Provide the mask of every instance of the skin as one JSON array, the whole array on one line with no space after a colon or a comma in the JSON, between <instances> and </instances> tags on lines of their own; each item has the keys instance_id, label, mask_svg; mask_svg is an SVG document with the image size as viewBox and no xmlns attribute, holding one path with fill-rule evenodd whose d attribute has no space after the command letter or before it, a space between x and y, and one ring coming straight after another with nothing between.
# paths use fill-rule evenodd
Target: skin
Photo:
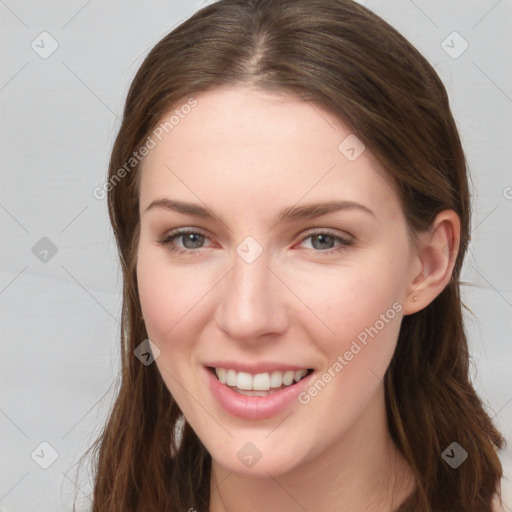
<instances>
[{"instance_id":1,"label":"skin","mask_svg":"<svg viewBox=\"0 0 512 512\"><path fill-rule=\"evenodd\" d=\"M138 249L137 275L142 310L149 337L161 351L156 363L167 386L196 433L212 455L211 511L339 511L342 502L344 511L390 511L410 493L414 485L410 469L391 440L387 427L382 379L394 353L402 317L422 309L440 293L450 279L458 247L459 220L453 211L440 212L431 229L411 241L396 192L368 149L352 162L337 147L352 132L329 112L293 98L242 86L217 88L195 96L198 103L148 155L143 163L140 190L141 231ZM201 364L209 360L232 358L239 361L275 360L315 369L320 378L366 327L374 325L395 303L401 309L307 405L296 402L273 418L252 421L232 416L221 407L206 385ZM349 208L315 218L274 223L275 216L286 207L330 200L352 201L371 209ZM167 197L208 207L217 218L209 220L157 207L145 211L154 200ZM174 247L187 251L199 247L194 254L173 253L156 241L175 228L192 228L207 237L193 240L174 239ZM252 236L264 250L250 265L235 250L247 236ZM262 457L251 469L242 464L236 453L249 441L260 450ZM340 240L310 236L314 233L341 236L354 242L331 254L324 252L340 247Z\"/></svg>"}]
</instances>

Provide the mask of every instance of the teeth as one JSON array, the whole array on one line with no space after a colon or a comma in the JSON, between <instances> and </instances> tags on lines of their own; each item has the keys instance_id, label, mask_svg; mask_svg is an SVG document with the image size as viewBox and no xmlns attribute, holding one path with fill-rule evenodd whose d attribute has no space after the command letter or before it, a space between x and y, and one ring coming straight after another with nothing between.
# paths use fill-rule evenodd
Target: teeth
<instances>
[{"instance_id":1,"label":"teeth","mask_svg":"<svg viewBox=\"0 0 512 512\"><path fill-rule=\"evenodd\" d=\"M253 389L253 378L251 374L244 372L238 372L237 377L237 382L236 387L243 390L249 390Z\"/></svg>"},{"instance_id":2,"label":"teeth","mask_svg":"<svg viewBox=\"0 0 512 512\"><path fill-rule=\"evenodd\" d=\"M293 371L288 371L283 374L283 384L286 385L291 385L294 380L295 372Z\"/></svg>"},{"instance_id":3,"label":"teeth","mask_svg":"<svg viewBox=\"0 0 512 512\"><path fill-rule=\"evenodd\" d=\"M282 386L283 380L283 376L282 372L278 371L273 371L270 377L270 387L273 388L278 388Z\"/></svg>"},{"instance_id":4,"label":"teeth","mask_svg":"<svg viewBox=\"0 0 512 512\"><path fill-rule=\"evenodd\" d=\"M266 391L270 389L270 378L269 373L262 373L254 376L252 380L252 390ZM240 389L240 386L236 386L239 387Z\"/></svg>"},{"instance_id":5,"label":"teeth","mask_svg":"<svg viewBox=\"0 0 512 512\"><path fill-rule=\"evenodd\" d=\"M233 369L215 368L215 372L220 382L231 387L235 387L241 390L252 391L250 390L261 391L267 391L272 388L279 388L283 386L288 386L302 379L307 374L308 370L306 369L295 371L292 370L284 372L278 371L267 372L254 375L246 372L237 372Z\"/></svg>"},{"instance_id":6,"label":"teeth","mask_svg":"<svg viewBox=\"0 0 512 512\"><path fill-rule=\"evenodd\" d=\"M233 370L227 370L226 373L226 381L225 383L229 386L237 386L237 373Z\"/></svg>"}]
</instances>

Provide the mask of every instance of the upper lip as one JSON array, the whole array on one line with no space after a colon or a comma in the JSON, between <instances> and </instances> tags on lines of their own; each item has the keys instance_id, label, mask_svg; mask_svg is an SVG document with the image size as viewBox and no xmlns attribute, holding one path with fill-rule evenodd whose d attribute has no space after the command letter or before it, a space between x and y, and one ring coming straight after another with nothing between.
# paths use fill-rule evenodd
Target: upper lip
<instances>
[{"instance_id":1,"label":"upper lip","mask_svg":"<svg viewBox=\"0 0 512 512\"><path fill-rule=\"evenodd\" d=\"M281 362L273 362L269 361L254 363L247 363L231 361L211 361L203 364L205 365L203 366L217 368L232 369L238 372L246 372L252 374L257 374L275 371L280 371L284 372L289 371L307 370L311 369L311 366L284 364Z\"/></svg>"}]
</instances>

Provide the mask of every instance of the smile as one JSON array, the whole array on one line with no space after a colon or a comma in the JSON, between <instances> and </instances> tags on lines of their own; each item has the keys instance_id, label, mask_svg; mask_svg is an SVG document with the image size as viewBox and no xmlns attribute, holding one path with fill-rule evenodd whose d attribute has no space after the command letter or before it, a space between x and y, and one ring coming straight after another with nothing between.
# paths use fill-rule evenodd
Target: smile
<instances>
[{"instance_id":1,"label":"smile","mask_svg":"<svg viewBox=\"0 0 512 512\"><path fill-rule=\"evenodd\" d=\"M275 370L257 373L251 373L218 366L212 367L205 365L204 369L209 389L217 402L225 412L237 417L249 420L260 420L274 417L295 404L299 404L296 397L309 385L314 373L313 369Z\"/></svg>"},{"instance_id":2,"label":"smile","mask_svg":"<svg viewBox=\"0 0 512 512\"><path fill-rule=\"evenodd\" d=\"M286 387L290 386L299 381L314 370L309 369L281 371L277 370L255 374L223 368L210 368L216 375L219 381L235 391L248 396L265 396L270 393L246 393L251 391L256 392L267 392L270 390L274 391Z\"/></svg>"}]
</instances>

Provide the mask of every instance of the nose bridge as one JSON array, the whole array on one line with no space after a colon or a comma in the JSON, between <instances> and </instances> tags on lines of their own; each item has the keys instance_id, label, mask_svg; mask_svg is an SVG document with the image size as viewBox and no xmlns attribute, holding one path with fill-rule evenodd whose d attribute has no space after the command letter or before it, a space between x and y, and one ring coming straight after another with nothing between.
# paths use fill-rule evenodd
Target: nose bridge
<instances>
[{"instance_id":1,"label":"nose bridge","mask_svg":"<svg viewBox=\"0 0 512 512\"><path fill-rule=\"evenodd\" d=\"M226 277L217 313L217 323L219 327L233 338L245 341L255 340L265 334L275 334L284 330L286 326L284 296L272 271L267 253L263 252L255 256L255 247L250 245L250 240L246 246L242 241L234 255L232 268Z\"/></svg>"}]
</instances>

